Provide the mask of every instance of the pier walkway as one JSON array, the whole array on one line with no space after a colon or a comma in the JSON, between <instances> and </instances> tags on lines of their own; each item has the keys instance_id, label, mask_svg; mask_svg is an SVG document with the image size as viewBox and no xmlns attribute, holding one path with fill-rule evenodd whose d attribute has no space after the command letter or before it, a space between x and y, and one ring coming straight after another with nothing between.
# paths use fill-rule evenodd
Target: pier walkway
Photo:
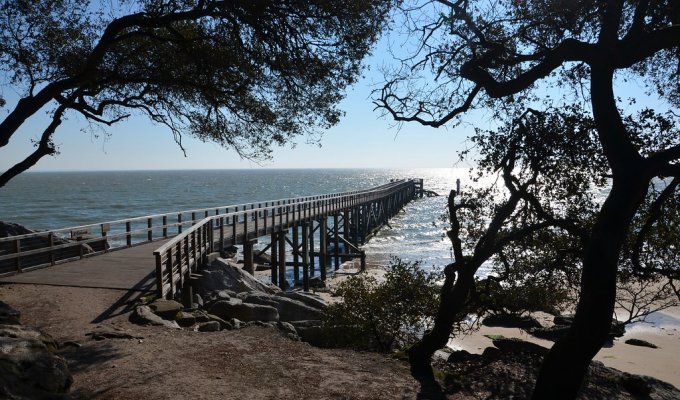
<instances>
[{"instance_id":1,"label":"pier walkway","mask_svg":"<svg viewBox=\"0 0 680 400\"><path fill-rule=\"evenodd\" d=\"M358 258L363 262L366 256L359 247L407 203L417 196L423 196L423 179L393 181L385 185L365 190L253 203L148 216L9 237L0 239L0 283L24 283L150 291L156 291L158 296L168 298L181 296L187 302L191 300L190 279L208 262L210 254L221 253L235 245L242 245L244 269L250 272L254 270L254 244L263 238L270 242L262 251L270 250L271 282L285 288L299 284L307 291L310 279L316 274L324 281L331 263L337 271L341 261ZM292 282L287 278L286 272L291 266L294 272ZM293 256L291 261L286 261L286 255Z\"/></svg>"}]
</instances>

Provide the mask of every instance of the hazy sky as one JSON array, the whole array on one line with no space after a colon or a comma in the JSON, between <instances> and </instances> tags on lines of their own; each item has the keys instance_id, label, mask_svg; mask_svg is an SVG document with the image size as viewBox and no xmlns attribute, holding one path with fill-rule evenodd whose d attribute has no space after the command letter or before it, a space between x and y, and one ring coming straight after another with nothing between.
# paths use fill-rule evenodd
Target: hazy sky
<instances>
[{"instance_id":1,"label":"hazy sky","mask_svg":"<svg viewBox=\"0 0 680 400\"><path fill-rule=\"evenodd\" d=\"M374 167L395 168L468 166L457 162L457 152L465 147L465 139L473 130L472 126L487 126L489 122L469 114L466 118L467 124L454 129L425 127L415 123L403 124L399 130L389 118L381 118L370 101L371 90L382 81L380 66L391 61L387 44L394 36L380 40L371 57L364 61L370 68L356 85L348 89L346 98L339 107L347 112L339 124L325 132L320 142L321 146L306 143L304 138L299 138L296 148L285 147L276 149L272 160L259 165L239 158L235 152L212 143L203 143L188 136L182 137L187 153L186 158L175 143L171 133L162 126L153 125L145 117L135 117L106 129L107 135L94 136L91 132L81 130L87 125L84 119L71 114L71 118L60 126L53 139L61 153L53 157L45 157L30 171L61 170L129 170L152 169L212 169L235 168L329 168ZM45 109L28 121L5 148L0 149L0 168L5 170L28 155L33 149L31 140L37 138L48 122ZM13 95L6 87L3 96L11 102ZM8 113L7 106L0 113Z\"/></svg>"},{"instance_id":2,"label":"hazy sky","mask_svg":"<svg viewBox=\"0 0 680 400\"><path fill-rule=\"evenodd\" d=\"M405 124L399 129L388 119L379 117L379 112L374 110L370 99L371 89L383 78L378 68L392 57L386 52L387 44L384 38L376 48L373 55L364 62L371 67L356 85L348 89L346 98L339 107L347 113L338 125L325 132L320 142L321 146L306 143L306 138L300 137L295 148L285 147L276 149L272 160L259 165L239 158L235 152L212 143L204 143L188 136L182 137L187 153L185 157L168 130L152 124L144 117L135 117L106 129L107 135L94 136L91 132L81 131L87 124L83 118L71 115L70 119L61 125L53 138L61 153L53 157L44 157L32 170L92 170L159 169L284 168L371 167L451 167L456 159L456 151L462 147L466 135L464 129L431 128L413 124ZM47 124L46 112L40 112L30 120L1 152L0 167L7 168L20 160L32 151L31 139L36 139ZM12 95L5 90L4 96L10 101ZM0 112L7 113L7 107Z\"/></svg>"}]
</instances>

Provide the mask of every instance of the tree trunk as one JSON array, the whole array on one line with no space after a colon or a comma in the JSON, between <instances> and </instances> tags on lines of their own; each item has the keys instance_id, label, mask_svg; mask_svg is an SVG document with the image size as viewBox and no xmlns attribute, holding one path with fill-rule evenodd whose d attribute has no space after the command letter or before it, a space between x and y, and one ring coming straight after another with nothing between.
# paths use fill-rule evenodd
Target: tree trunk
<instances>
[{"instance_id":1,"label":"tree trunk","mask_svg":"<svg viewBox=\"0 0 680 400\"><path fill-rule=\"evenodd\" d=\"M632 145L616 107L612 87L612 72L593 67L591 86L593 110L600 140L613 172L612 188L601 209L584 253L580 296L574 321L567 335L554 345L546 357L539 374L532 399L574 399L578 393L591 361L608 338L615 303L617 270L619 254L631 221L645 196L649 180L644 171L645 164Z\"/></svg>"},{"instance_id":2,"label":"tree trunk","mask_svg":"<svg viewBox=\"0 0 680 400\"><path fill-rule=\"evenodd\" d=\"M431 366L431 357L438 350L446 346L448 342L452 328L457 316L463 308L466 300L474 284L474 274L477 268L470 265L466 265L460 269L458 278L456 281L455 264L451 264L445 268L445 281L441 291L440 302L433 329L425 334L421 340L409 349L409 359L412 374L417 378L433 379L433 374Z\"/></svg>"}]
</instances>

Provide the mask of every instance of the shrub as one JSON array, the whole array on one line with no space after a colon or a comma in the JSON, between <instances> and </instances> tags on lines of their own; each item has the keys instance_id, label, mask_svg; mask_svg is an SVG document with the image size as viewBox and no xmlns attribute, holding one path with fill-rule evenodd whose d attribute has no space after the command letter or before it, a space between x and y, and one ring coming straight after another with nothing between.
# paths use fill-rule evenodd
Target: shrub
<instances>
[{"instance_id":1,"label":"shrub","mask_svg":"<svg viewBox=\"0 0 680 400\"><path fill-rule=\"evenodd\" d=\"M356 348L385 352L405 347L415 342L430 325L438 304L439 288L436 283L442 274L437 271L428 272L422 269L419 262L406 262L393 256L384 278L380 279L364 274L350 277L341 283L333 295L342 296L342 301L331 305L325 311L323 324L326 343L331 346L348 346Z\"/></svg>"}]
</instances>

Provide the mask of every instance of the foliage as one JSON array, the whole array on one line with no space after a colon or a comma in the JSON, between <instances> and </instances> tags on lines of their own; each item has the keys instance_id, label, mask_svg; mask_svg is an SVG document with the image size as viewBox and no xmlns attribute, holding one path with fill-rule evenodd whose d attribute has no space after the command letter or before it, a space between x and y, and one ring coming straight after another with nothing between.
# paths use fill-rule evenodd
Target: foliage
<instances>
[{"instance_id":1,"label":"foliage","mask_svg":"<svg viewBox=\"0 0 680 400\"><path fill-rule=\"evenodd\" d=\"M575 318L569 333L552 347L539 374L533 398L575 398L591 359L606 341L615 307L617 278L629 269L640 278L653 272L676 280L677 273L666 267L674 262L676 246L657 246L665 241L658 233L667 232L674 214L657 211L671 205L678 189L653 191L654 184L680 178L680 139L676 109L680 95L680 4L676 1L522 1L444 0L411 2L403 6L408 31L413 35L411 53L398 59L399 66L389 71L384 87L376 93L375 104L399 122L415 122L434 127L459 123L464 112L484 108L494 119L541 107L556 118L549 124L560 133L552 136L549 125L537 131L536 140L544 149L553 144L562 149L535 157L529 141L502 140L508 130L497 130L489 135L489 146L477 148L482 159L498 160L491 164L501 183L486 190L491 196L449 201L455 262L447 274L433 337L426 335L411 354L420 364L445 342L444 334L452 322L445 309L454 313L469 293L473 272L493 254L496 265L525 266L542 264L517 262L518 258L532 260L534 252L522 253L521 243L540 232L554 232L558 238L566 234L571 240L561 240L551 253L557 256L562 249L580 264L580 289ZM614 92L629 79L655 101L655 110L640 108L633 99L626 106ZM588 191L595 191L602 180L607 181L599 201L588 199ZM473 224L464 219L482 206L487 217L473 216ZM510 133L522 132L522 121L512 121ZM583 165L582 175L571 172L573 162ZM515 243L519 244L513 251L513 259L502 254ZM563 108L576 117L574 124L560 112ZM464 242L460 237L464 231L475 237ZM559 177L574 177L571 183Z\"/></svg>"},{"instance_id":2,"label":"foliage","mask_svg":"<svg viewBox=\"0 0 680 400\"><path fill-rule=\"evenodd\" d=\"M17 102L0 99L0 107L7 107L7 112L0 124L0 147L6 146L26 120L41 110L49 111L51 119L40 136L35 152L1 176L0 185L35 164L40 157L57 152L52 136L63 120L70 115L81 115L91 124L108 126L134 115L141 115L169 128L180 147L182 134L187 134L234 149L244 158L267 158L272 145L286 145L302 134L312 135L337 123L342 112L336 108L345 87L353 83L361 69L361 62L381 30L391 2L387 0L296 1L150 0L135 2L92 2L88 0L1 0L0 8L0 88L20 95Z\"/></svg>"},{"instance_id":3,"label":"foliage","mask_svg":"<svg viewBox=\"0 0 680 400\"><path fill-rule=\"evenodd\" d=\"M334 295L342 297L342 301L329 305L325 311L323 322L330 344L366 348L384 352L406 347L419 338L423 331L429 328L438 300L439 287L435 284L442 276L435 271L425 271L418 262L407 262L394 257L387 268L384 277L378 278L368 275L351 276L344 280L335 291Z\"/></svg>"}]
</instances>

